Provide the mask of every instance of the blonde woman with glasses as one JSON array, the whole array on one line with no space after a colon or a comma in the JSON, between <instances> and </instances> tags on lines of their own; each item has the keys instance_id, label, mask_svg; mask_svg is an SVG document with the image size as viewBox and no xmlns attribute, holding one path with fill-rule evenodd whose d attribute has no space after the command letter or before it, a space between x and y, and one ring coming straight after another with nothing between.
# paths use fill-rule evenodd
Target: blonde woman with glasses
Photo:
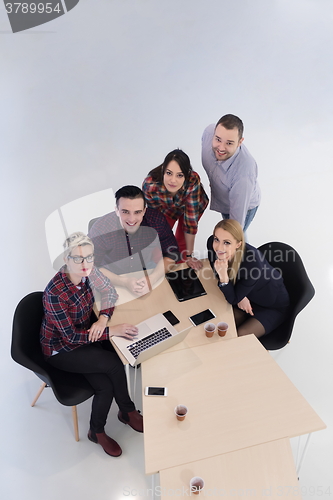
<instances>
[{"instance_id":1,"label":"blonde woman with glasses","mask_svg":"<svg viewBox=\"0 0 333 500\"><path fill-rule=\"evenodd\" d=\"M121 336L132 340L137 334L137 327L130 324L121 324L108 327L107 324L113 313L118 296L110 281L94 265L94 247L92 241L85 234L78 232L69 236L64 243L64 265L47 286L43 295L44 316L40 336L42 349L47 362L57 368L65 371L83 374L95 391L93 399L88 437L90 441L100 444L108 455L120 456L122 451L118 443L107 435L104 429L113 398L119 407L118 420L131 426L135 431L143 432L143 418L136 409L128 394L126 378L123 364L111 345L110 340L112 336ZM96 292L100 295L101 307L99 318L94 317L93 310Z\"/></svg>"}]
</instances>

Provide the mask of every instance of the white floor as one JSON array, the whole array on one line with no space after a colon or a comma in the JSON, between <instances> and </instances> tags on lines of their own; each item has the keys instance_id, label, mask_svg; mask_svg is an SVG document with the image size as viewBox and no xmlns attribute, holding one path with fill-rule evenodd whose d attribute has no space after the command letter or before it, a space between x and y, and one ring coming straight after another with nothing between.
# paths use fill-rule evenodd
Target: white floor
<instances>
[{"instance_id":1,"label":"white floor","mask_svg":"<svg viewBox=\"0 0 333 500\"><path fill-rule=\"evenodd\" d=\"M90 401L78 406L81 441L74 442L70 409L59 405L48 388L33 409L29 406L40 384L35 375L14 363L9 354L13 311L20 298L31 291L43 289L54 272L50 264L43 225L48 216L60 206L110 187L115 190L125 184L140 184L150 169L162 162L165 155L177 146L186 150L209 193L209 184L200 162L200 138L204 127L226 113L238 114L245 123L245 144L258 162L263 201L247 235L254 246L273 240L288 242L300 252L317 295L297 319L290 345L271 354L329 427L314 434L299 478L304 499L327 499L333 495L332 314L333 285L332 250L333 114L332 87L333 6L329 0L251 0L205 0L82 0L71 12L52 22L22 33L12 34L4 8L0 6L0 65L1 69L0 120L2 242L1 247L1 395L2 421L0 494L7 500L57 499L110 500L149 498L150 479L144 476L143 437L117 421L115 407L111 412L107 429L121 444L124 455L114 460L86 438ZM205 242L219 216L207 209L201 221L195 249L204 254Z\"/></svg>"}]
</instances>

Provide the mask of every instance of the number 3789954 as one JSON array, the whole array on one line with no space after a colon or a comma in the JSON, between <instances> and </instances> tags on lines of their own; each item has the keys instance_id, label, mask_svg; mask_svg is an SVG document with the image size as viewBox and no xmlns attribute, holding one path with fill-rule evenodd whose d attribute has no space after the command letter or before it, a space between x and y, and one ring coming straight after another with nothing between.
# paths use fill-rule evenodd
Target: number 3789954
<instances>
[{"instance_id":1,"label":"number 3789954","mask_svg":"<svg viewBox=\"0 0 333 500\"><path fill-rule=\"evenodd\" d=\"M58 3L53 6L52 2L24 3L13 2L9 2L5 4L6 10L8 14L15 13L30 14L41 13L39 14L47 13L49 14L53 12L57 12L59 14L63 12L62 6Z\"/></svg>"}]
</instances>

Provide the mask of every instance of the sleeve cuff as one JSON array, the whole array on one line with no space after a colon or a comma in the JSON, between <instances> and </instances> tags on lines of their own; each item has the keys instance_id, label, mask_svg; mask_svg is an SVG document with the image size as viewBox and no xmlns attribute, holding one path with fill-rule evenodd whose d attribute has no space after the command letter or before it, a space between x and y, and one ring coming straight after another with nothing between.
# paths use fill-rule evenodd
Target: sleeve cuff
<instances>
[{"instance_id":1,"label":"sleeve cuff","mask_svg":"<svg viewBox=\"0 0 333 500\"><path fill-rule=\"evenodd\" d=\"M99 316L104 315L104 316L108 316L109 320L110 319L112 314L110 310L111 309L104 309L106 310L101 310L99 314Z\"/></svg>"}]
</instances>

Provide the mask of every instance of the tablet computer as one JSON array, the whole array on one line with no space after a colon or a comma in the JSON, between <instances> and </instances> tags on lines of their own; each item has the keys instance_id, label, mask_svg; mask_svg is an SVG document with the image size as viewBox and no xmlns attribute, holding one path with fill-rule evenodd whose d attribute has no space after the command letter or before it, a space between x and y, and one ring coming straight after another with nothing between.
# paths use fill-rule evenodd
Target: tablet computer
<instances>
[{"instance_id":1,"label":"tablet computer","mask_svg":"<svg viewBox=\"0 0 333 500\"><path fill-rule=\"evenodd\" d=\"M206 292L197 275L194 269L190 268L186 268L171 272L166 274L166 277L174 293L179 301L184 301L204 295L206 295Z\"/></svg>"}]
</instances>

